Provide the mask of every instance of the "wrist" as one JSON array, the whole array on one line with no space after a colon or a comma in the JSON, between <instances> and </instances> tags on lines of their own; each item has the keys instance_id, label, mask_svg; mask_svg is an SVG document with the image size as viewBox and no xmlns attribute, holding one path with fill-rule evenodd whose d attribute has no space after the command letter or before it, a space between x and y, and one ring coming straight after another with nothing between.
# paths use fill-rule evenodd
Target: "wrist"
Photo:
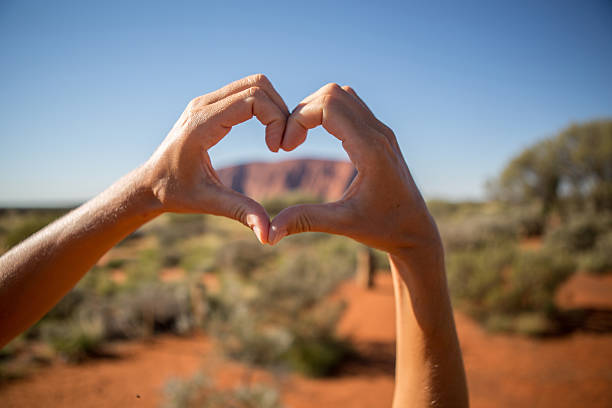
<instances>
[{"instance_id":1,"label":"wrist","mask_svg":"<svg viewBox=\"0 0 612 408\"><path fill-rule=\"evenodd\" d=\"M144 164L129 173L117 183L119 188L122 192L123 202L122 206L127 209L130 209L132 214L147 220L153 219L164 212L163 206L154 192L154 182L147 164Z\"/></svg>"}]
</instances>

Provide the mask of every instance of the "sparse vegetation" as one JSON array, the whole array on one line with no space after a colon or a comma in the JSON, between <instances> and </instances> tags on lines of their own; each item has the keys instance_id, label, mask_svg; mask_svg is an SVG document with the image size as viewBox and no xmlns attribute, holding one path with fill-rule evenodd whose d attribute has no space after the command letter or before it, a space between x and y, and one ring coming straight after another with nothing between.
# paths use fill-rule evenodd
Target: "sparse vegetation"
<instances>
[{"instance_id":1,"label":"sparse vegetation","mask_svg":"<svg viewBox=\"0 0 612 408\"><path fill-rule=\"evenodd\" d=\"M24 342L45 342L49 349L67 361L77 363L89 358L105 354L106 344L114 340L147 337L161 333L186 334L201 326L219 341L219 348L228 357L261 367L282 367L315 376L329 375L349 354L350 346L336 335L335 328L343 310L342 305L329 300L328 296L337 285L352 274L355 266L355 244L347 239L323 234L306 234L289 238L278 248L261 246L247 229L230 221L215 217L167 215L154 221L110 253L97 265L42 319L25 334ZM207 288L208 277L218 281L218 287ZM175 275L167 282L165 273L170 269ZM7 351L4 359L12 359L14 354Z\"/></svg>"},{"instance_id":2,"label":"sparse vegetation","mask_svg":"<svg viewBox=\"0 0 612 408\"><path fill-rule=\"evenodd\" d=\"M200 371L190 379L185 380L173 379L166 384L163 408L282 408L280 395L276 389L268 385L259 383L239 386L229 389L219 389L210 378Z\"/></svg>"},{"instance_id":3,"label":"sparse vegetation","mask_svg":"<svg viewBox=\"0 0 612 408\"><path fill-rule=\"evenodd\" d=\"M73 363L104 353L105 344L116 339L133 339L164 333L182 335L201 327L215 338L223 355L257 367L290 369L312 377L330 375L352 353L349 341L338 337L336 330L344 305L330 299L330 293L355 271L357 244L345 238L318 233L309 233L288 237L275 247L261 246L247 229L232 221L204 215L164 215L129 236L98 264L42 319L20 338L18 347L8 346L0 353L0 376L6 375L2 365L34 342L45 342L54 353ZM597 274L612 273L612 230L610 122L598 122L572 127L555 137L530 147L514 159L490 186L496 201L455 203L437 200L427 204L436 219L445 245L448 279L454 304L491 330L523 333L527 335L550 335L564 331L564 312L557 309L554 299L558 287L576 270ZM278 407L273 393L255 388L225 391L214 390L207 380L196 379L174 386L169 399L177 407L197 406ZM6 211L0 212L0 255L66 211ZM271 216L293 204L322 202L317 198L297 193L263 202ZM374 252L378 267L388 266L386 254ZM526 247L525 240L538 245Z\"/></svg>"}]
</instances>

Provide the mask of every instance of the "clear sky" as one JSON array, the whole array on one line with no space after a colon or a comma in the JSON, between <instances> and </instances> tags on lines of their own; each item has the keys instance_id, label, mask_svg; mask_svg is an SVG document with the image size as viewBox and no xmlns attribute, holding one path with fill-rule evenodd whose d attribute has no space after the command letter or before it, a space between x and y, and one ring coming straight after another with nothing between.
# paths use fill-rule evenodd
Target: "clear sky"
<instances>
[{"instance_id":1,"label":"clear sky","mask_svg":"<svg viewBox=\"0 0 612 408\"><path fill-rule=\"evenodd\" d=\"M612 116L612 1L482 1L362 2L356 1L210 2L14 1L0 0L0 203L36 204L80 201L96 194L122 175L145 161L163 138L190 99L251 73L265 72L291 109L304 97L329 81L353 86L379 118L395 130L405 156L425 196L459 199L484 197L484 182L501 169L508 159L530 143L553 134L573 122ZM210 153L216 167L255 160L267 161L301 157L346 158L337 140L323 131L314 131L306 144L294 152L274 154L266 151L262 127L255 121L237 127Z\"/></svg>"}]
</instances>

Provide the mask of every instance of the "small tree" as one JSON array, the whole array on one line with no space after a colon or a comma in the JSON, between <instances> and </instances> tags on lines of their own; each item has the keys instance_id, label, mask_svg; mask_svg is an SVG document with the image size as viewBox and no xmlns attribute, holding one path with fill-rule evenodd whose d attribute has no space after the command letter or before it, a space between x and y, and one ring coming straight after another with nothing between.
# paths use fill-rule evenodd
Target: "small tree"
<instances>
[{"instance_id":1,"label":"small tree","mask_svg":"<svg viewBox=\"0 0 612 408\"><path fill-rule=\"evenodd\" d=\"M560 142L567 148L568 156L563 169L563 175L573 187L574 193L597 211L607 211L612 210L612 121L597 121L579 125L572 125L559 136Z\"/></svg>"},{"instance_id":2,"label":"small tree","mask_svg":"<svg viewBox=\"0 0 612 408\"><path fill-rule=\"evenodd\" d=\"M597 121L571 126L554 137L543 140L529 147L510 161L497 179L490 183L488 187L493 195L504 201L523 204L536 201L540 206L542 219L546 218L553 209L563 202L573 202L582 207L587 206L596 211L612 211L612 120Z\"/></svg>"},{"instance_id":3,"label":"small tree","mask_svg":"<svg viewBox=\"0 0 612 408\"><path fill-rule=\"evenodd\" d=\"M542 215L546 216L557 203L559 188L562 178L562 167L563 147L556 139L546 139L526 149L509 163L500 175L497 185L498 195L505 201L524 203L536 200L540 203Z\"/></svg>"}]
</instances>

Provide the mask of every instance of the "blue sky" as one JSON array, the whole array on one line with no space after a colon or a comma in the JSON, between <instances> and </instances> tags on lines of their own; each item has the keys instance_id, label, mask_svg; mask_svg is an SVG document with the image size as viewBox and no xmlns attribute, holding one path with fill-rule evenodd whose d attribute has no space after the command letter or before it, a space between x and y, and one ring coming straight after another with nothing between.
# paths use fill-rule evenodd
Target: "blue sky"
<instances>
[{"instance_id":1,"label":"blue sky","mask_svg":"<svg viewBox=\"0 0 612 408\"><path fill-rule=\"evenodd\" d=\"M79 201L95 195L122 175L145 161L163 138L190 99L251 73L265 72L291 108L304 97L329 81L353 86L380 119L394 129L405 156L425 196L459 199L484 197L484 181L495 175L512 156L529 144L558 131L573 122L612 116L612 5L611 1L351 2L179 2L92 1L44 2L0 0L0 203L46 204ZM306 144L292 153L267 153L261 125L254 121L238 126L210 152L216 167L254 160L269 161L300 157L347 158L336 139L321 130L312 132Z\"/></svg>"}]
</instances>

